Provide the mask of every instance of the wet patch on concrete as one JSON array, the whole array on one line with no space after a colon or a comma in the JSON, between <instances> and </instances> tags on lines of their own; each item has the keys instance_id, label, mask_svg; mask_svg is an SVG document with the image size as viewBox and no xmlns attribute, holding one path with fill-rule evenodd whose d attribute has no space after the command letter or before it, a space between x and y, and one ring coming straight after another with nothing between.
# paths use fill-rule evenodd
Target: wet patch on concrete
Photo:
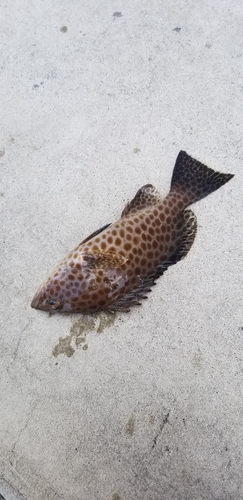
<instances>
[{"instance_id":1,"label":"wet patch on concrete","mask_svg":"<svg viewBox=\"0 0 243 500\"><path fill-rule=\"evenodd\" d=\"M155 416L151 415L150 415L149 419L149 423L150 425L154 425L155 421Z\"/></svg>"},{"instance_id":2,"label":"wet patch on concrete","mask_svg":"<svg viewBox=\"0 0 243 500\"><path fill-rule=\"evenodd\" d=\"M194 368L200 370L202 368L203 358L200 349L198 349L196 353L193 356L192 360L192 364Z\"/></svg>"},{"instance_id":3,"label":"wet patch on concrete","mask_svg":"<svg viewBox=\"0 0 243 500\"><path fill-rule=\"evenodd\" d=\"M81 346L83 351L85 351L88 349L88 345L86 341L86 337L88 333L100 333L104 332L106 328L111 328L114 324L116 319L116 315L112 313L103 312L99 312L92 315L83 316L71 326L70 330L70 334L65 337L60 337L58 344L54 348L52 352L53 356L58 357L61 353L68 357L72 357L76 350Z\"/></svg>"},{"instance_id":4,"label":"wet patch on concrete","mask_svg":"<svg viewBox=\"0 0 243 500\"><path fill-rule=\"evenodd\" d=\"M125 431L127 435L132 436L134 432L135 420L135 418L133 414L128 421L125 428Z\"/></svg>"}]
</instances>

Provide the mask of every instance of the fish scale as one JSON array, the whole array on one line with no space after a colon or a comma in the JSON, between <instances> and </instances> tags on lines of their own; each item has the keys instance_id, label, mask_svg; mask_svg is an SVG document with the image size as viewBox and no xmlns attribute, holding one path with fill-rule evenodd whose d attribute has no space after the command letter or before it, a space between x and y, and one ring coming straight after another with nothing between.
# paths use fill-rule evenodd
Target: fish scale
<instances>
[{"instance_id":1,"label":"fish scale","mask_svg":"<svg viewBox=\"0 0 243 500\"><path fill-rule=\"evenodd\" d=\"M32 300L31 306L45 311L74 312L93 312L98 310L129 311L130 306L141 304L140 300L145 298L157 279L171 266L186 256L192 245L195 238L197 227L196 216L186 207L211 193L230 180L234 175L216 172L191 157L185 152L181 151L177 158L173 172L170 192L163 201L158 191L150 184L143 186L125 207L119 221L105 226L82 241L57 267L39 289Z\"/></svg>"}]
</instances>

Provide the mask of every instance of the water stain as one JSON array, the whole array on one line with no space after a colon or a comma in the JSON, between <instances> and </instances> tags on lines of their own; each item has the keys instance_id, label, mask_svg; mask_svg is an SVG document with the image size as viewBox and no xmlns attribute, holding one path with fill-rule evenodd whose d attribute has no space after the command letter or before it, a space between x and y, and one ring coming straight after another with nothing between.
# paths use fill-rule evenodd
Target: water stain
<instances>
[{"instance_id":1,"label":"water stain","mask_svg":"<svg viewBox=\"0 0 243 500\"><path fill-rule=\"evenodd\" d=\"M101 313L99 316L99 324L97 329L97 333L103 333L106 328L109 328L113 326L115 322L116 318L116 315L113 313Z\"/></svg>"},{"instance_id":2,"label":"water stain","mask_svg":"<svg viewBox=\"0 0 243 500\"><path fill-rule=\"evenodd\" d=\"M134 148L133 152L136 154L140 152L140 149L138 148Z\"/></svg>"},{"instance_id":3,"label":"water stain","mask_svg":"<svg viewBox=\"0 0 243 500\"><path fill-rule=\"evenodd\" d=\"M121 12L117 12L117 11L113 13L113 17L122 17L122 13Z\"/></svg>"},{"instance_id":4,"label":"water stain","mask_svg":"<svg viewBox=\"0 0 243 500\"><path fill-rule=\"evenodd\" d=\"M96 323L96 319L93 314L93 316L91 316L87 315L82 317L71 326L70 331L70 336L75 337L75 341L77 346L77 339L79 343L81 342L85 342L86 334L90 332L95 331Z\"/></svg>"},{"instance_id":5,"label":"water stain","mask_svg":"<svg viewBox=\"0 0 243 500\"><path fill-rule=\"evenodd\" d=\"M107 328L109 328L114 325L116 319L116 315L112 313L104 312L99 312L92 315L93 316L87 315L83 316L71 326L70 330L70 334L63 338L60 336L58 344L54 348L52 352L53 356L56 357L63 353L66 357L71 357L79 347L82 347L82 350L86 351L88 349L88 345L86 339L87 334L92 332L101 333Z\"/></svg>"},{"instance_id":6,"label":"water stain","mask_svg":"<svg viewBox=\"0 0 243 500\"><path fill-rule=\"evenodd\" d=\"M76 346L79 346L80 344L85 342L86 338L84 337L80 337L76 338Z\"/></svg>"},{"instance_id":7,"label":"water stain","mask_svg":"<svg viewBox=\"0 0 243 500\"><path fill-rule=\"evenodd\" d=\"M192 364L195 368L200 369L202 368L202 362L203 360L202 355L200 349L198 349L198 350L194 355L192 359Z\"/></svg>"},{"instance_id":8,"label":"water stain","mask_svg":"<svg viewBox=\"0 0 243 500\"><path fill-rule=\"evenodd\" d=\"M60 29L61 32L66 33L68 30L67 26L62 26Z\"/></svg>"},{"instance_id":9,"label":"water stain","mask_svg":"<svg viewBox=\"0 0 243 500\"><path fill-rule=\"evenodd\" d=\"M115 493L112 495L112 500L122 500L119 494Z\"/></svg>"},{"instance_id":10,"label":"water stain","mask_svg":"<svg viewBox=\"0 0 243 500\"><path fill-rule=\"evenodd\" d=\"M52 352L53 356L56 357L62 354L67 355L65 356L70 357L74 354L75 350L71 345L72 340L72 336L68 336L64 338L59 338L59 342L54 348Z\"/></svg>"},{"instance_id":11,"label":"water stain","mask_svg":"<svg viewBox=\"0 0 243 500\"><path fill-rule=\"evenodd\" d=\"M155 421L155 418L152 414L149 418L149 423L150 425L154 425Z\"/></svg>"},{"instance_id":12,"label":"water stain","mask_svg":"<svg viewBox=\"0 0 243 500\"><path fill-rule=\"evenodd\" d=\"M126 425L125 430L126 434L132 436L134 432L135 420L135 418L133 414L128 421Z\"/></svg>"}]
</instances>

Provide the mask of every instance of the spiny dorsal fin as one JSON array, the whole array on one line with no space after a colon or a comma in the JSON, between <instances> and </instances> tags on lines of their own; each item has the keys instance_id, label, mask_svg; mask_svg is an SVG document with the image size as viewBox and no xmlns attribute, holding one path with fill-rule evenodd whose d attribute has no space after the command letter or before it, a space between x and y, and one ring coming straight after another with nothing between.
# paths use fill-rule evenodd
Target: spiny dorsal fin
<instances>
[{"instance_id":1,"label":"spiny dorsal fin","mask_svg":"<svg viewBox=\"0 0 243 500\"><path fill-rule=\"evenodd\" d=\"M107 224L99 229L95 231L83 240L79 245L79 246L85 243L99 234L109 227L112 224L110 223L108 224Z\"/></svg>"},{"instance_id":2,"label":"spiny dorsal fin","mask_svg":"<svg viewBox=\"0 0 243 500\"><path fill-rule=\"evenodd\" d=\"M167 261L159 264L150 275L142 279L140 279L136 287L125 295L109 306L109 311L118 311L129 312L131 306L140 305L140 300L146 298L147 298L147 293L151 291L151 287L155 285L155 281L171 266L175 264L186 256L190 249L195 239L197 228L197 223L195 214L190 210L184 210L178 222L177 227L175 230L175 237L178 242L175 251L169 256Z\"/></svg>"},{"instance_id":3,"label":"spiny dorsal fin","mask_svg":"<svg viewBox=\"0 0 243 500\"><path fill-rule=\"evenodd\" d=\"M160 194L154 186L150 184L147 184L140 188L137 192L135 196L131 201L127 203L121 215L123 217L129 214L134 214L138 211L155 205L162 200Z\"/></svg>"}]
</instances>

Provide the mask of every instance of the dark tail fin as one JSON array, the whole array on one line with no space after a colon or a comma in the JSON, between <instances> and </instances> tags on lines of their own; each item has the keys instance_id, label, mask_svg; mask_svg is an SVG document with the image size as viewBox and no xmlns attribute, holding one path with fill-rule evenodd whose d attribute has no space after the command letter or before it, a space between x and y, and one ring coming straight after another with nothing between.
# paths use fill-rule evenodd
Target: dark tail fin
<instances>
[{"instance_id":1,"label":"dark tail fin","mask_svg":"<svg viewBox=\"0 0 243 500\"><path fill-rule=\"evenodd\" d=\"M180 151L177 158L172 176L171 187L171 191L179 190L181 194L185 193L185 197L188 201L187 206L203 198L219 188L231 179L235 175L229 174L225 174L214 171L191 157L185 151Z\"/></svg>"}]
</instances>

